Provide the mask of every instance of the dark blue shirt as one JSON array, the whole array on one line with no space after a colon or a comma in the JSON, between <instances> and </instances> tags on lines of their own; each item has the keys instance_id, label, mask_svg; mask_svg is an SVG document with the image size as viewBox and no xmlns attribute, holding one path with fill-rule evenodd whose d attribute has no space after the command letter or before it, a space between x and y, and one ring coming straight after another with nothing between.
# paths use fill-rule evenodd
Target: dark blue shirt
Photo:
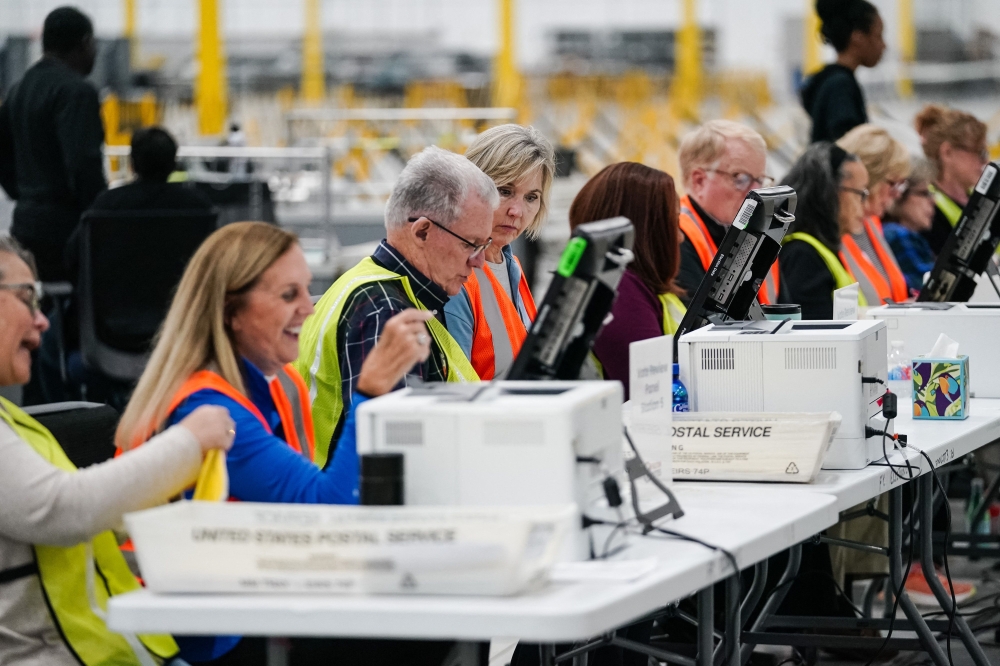
<instances>
[{"instance_id":1,"label":"dark blue shirt","mask_svg":"<svg viewBox=\"0 0 1000 666\"><path fill-rule=\"evenodd\" d=\"M357 393L349 412L333 459L324 472L285 443L279 414L271 396L267 379L251 362L242 359L243 377L251 400L272 429L270 433L255 415L233 399L211 389L197 391L182 402L169 418L168 425L174 425L201 405L214 405L226 407L235 422L236 436L232 447L227 456L227 468L231 495L244 501L319 504L358 504L358 465L355 434L355 410L366 398Z\"/></svg>"},{"instance_id":2,"label":"dark blue shirt","mask_svg":"<svg viewBox=\"0 0 1000 666\"><path fill-rule=\"evenodd\" d=\"M885 222L883 226L883 233L886 240L889 244L904 275L909 288L919 291L922 287L924 274L932 270L935 262L935 256L927 239L922 235L894 222Z\"/></svg>"}]
</instances>

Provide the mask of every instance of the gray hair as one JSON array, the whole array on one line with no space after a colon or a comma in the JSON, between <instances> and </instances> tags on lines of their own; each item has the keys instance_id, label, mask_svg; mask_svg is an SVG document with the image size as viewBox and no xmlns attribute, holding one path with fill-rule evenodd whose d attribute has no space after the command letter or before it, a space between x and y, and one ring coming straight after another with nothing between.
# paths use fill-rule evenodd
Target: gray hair
<instances>
[{"instance_id":1,"label":"gray hair","mask_svg":"<svg viewBox=\"0 0 1000 666\"><path fill-rule=\"evenodd\" d=\"M499 205L499 195L493 181L465 157L431 145L413 156L407 163L396 182L385 211L385 225L387 230L403 228L412 217L426 217L446 227L451 226L459 216L461 207L470 194L475 194L494 211Z\"/></svg>"},{"instance_id":2,"label":"gray hair","mask_svg":"<svg viewBox=\"0 0 1000 666\"><path fill-rule=\"evenodd\" d=\"M26 263L31 271L34 278L38 277L34 256L27 250L20 245L17 240L10 236L0 236L0 254L10 254L15 256ZM2 267L0 264L0 279L4 278Z\"/></svg>"}]
</instances>

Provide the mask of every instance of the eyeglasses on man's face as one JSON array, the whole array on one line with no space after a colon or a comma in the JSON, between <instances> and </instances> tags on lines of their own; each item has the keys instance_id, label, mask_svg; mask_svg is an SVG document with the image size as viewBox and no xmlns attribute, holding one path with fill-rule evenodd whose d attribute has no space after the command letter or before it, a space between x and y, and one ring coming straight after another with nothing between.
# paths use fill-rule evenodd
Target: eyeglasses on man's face
<instances>
[{"instance_id":1,"label":"eyeglasses on man's face","mask_svg":"<svg viewBox=\"0 0 1000 666\"><path fill-rule=\"evenodd\" d=\"M850 192L856 194L860 197L862 203L865 203L869 197L870 194L868 189L862 189L844 186L839 187L840 190Z\"/></svg>"},{"instance_id":2,"label":"eyeglasses on man's face","mask_svg":"<svg viewBox=\"0 0 1000 666\"><path fill-rule=\"evenodd\" d=\"M426 219L434 225L462 242L471 252L469 259L474 259L484 252L487 248L491 246L493 239L489 238L483 243L477 243L467 239L455 233L446 227L435 221L425 216L411 217L407 219L411 224L421 219Z\"/></svg>"},{"instance_id":3,"label":"eyeglasses on man's face","mask_svg":"<svg viewBox=\"0 0 1000 666\"><path fill-rule=\"evenodd\" d=\"M774 179L768 176L755 176L746 172L732 172L716 169L708 169L709 172L729 176L735 188L739 190L747 190L762 187L769 187L774 184Z\"/></svg>"},{"instance_id":4,"label":"eyeglasses on man's face","mask_svg":"<svg viewBox=\"0 0 1000 666\"><path fill-rule=\"evenodd\" d=\"M22 283L0 284L0 290L5 290L14 292L15 297L23 303L29 310L33 317L40 311L40 302L43 296L42 283L38 281L31 283Z\"/></svg>"}]
</instances>

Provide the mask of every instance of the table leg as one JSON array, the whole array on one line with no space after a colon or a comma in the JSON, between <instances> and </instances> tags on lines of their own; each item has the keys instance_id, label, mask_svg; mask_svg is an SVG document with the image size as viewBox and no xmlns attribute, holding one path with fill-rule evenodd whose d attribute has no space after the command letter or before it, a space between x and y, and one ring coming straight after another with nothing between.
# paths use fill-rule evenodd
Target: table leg
<instances>
[{"instance_id":1,"label":"table leg","mask_svg":"<svg viewBox=\"0 0 1000 666\"><path fill-rule=\"evenodd\" d=\"M933 561L933 487L934 480L932 474L926 474L920 478L919 506L921 519L919 524L921 560L924 576L942 609L947 613L951 613L953 608L951 595L943 586L937 576ZM961 639L977 666L991 666L988 658L963 617L956 614L953 625L958 629Z\"/></svg>"},{"instance_id":2,"label":"table leg","mask_svg":"<svg viewBox=\"0 0 1000 666\"><path fill-rule=\"evenodd\" d=\"M722 640L716 650L714 658L714 663L728 666L741 666L740 636L742 628L742 624L740 620L740 575L738 570L735 574L725 579L725 632Z\"/></svg>"},{"instance_id":3,"label":"table leg","mask_svg":"<svg viewBox=\"0 0 1000 666\"><path fill-rule=\"evenodd\" d=\"M289 643L287 639L276 637L269 637L266 641L266 660L267 666L288 666L289 662Z\"/></svg>"},{"instance_id":4,"label":"table leg","mask_svg":"<svg viewBox=\"0 0 1000 666\"><path fill-rule=\"evenodd\" d=\"M786 597L791 586L791 582L798 575L801 564L802 552L802 544L797 544L789 549L789 557L784 571L775 589L768 599L755 620L751 628L751 632L758 632L763 630L767 619L776 613ZM744 644L741 648L741 664L747 663L754 648L754 644Z\"/></svg>"},{"instance_id":5,"label":"table leg","mask_svg":"<svg viewBox=\"0 0 1000 666\"><path fill-rule=\"evenodd\" d=\"M710 585L698 592L697 596L698 612L697 632L698 650L697 654L698 660L698 666L714 666L713 660L714 642L714 585Z\"/></svg>"},{"instance_id":6,"label":"table leg","mask_svg":"<svg viewBox=\"0 0 1000 666\"><path fill-rule=\"evenodd\" d=\"M902 563L902 546L903 542L902 531L902 485L889 491L890 516L889 533L890 567L890 587L898 590L902 589L904 571ZM910 622L922 645L937 666L948 666L948 659L940 645L904 589L898 598L899 605ZM889 595L885 595L888 603Z\"/></svg>"}]
</instances>

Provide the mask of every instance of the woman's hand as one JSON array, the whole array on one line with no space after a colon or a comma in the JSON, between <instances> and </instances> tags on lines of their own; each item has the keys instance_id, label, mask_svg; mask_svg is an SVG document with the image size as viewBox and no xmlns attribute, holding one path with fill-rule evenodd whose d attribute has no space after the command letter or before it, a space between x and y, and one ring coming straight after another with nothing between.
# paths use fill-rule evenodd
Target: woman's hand
<instances>
[{"instance_id":1,"label":"woman's hand","mask_svg":"<svg viewBox=\"0 0 1000 666\"><path fill-rule=\"evenodd\" d=\"M232 445L235 435L235 424L228 411L225 407L204 405L199 407L181 421L180 424L189 430L199 442L203 453L213 449L229 450Z\"/></svg>"},{"instance_id":2,"label":"woman's hand","mask_svg":"<svg viewBox=\"0 0 1000 666\"><path fill-rule=\"evenodd\" d=\"M429 310L407 309L391 318L383 327L381 335L363 363L357 385L359 391L373 397L383 395L391 391L414 365L427 359L429 355L431 336L425 323L435 316Z\"/></svg>"}]
</instances>

